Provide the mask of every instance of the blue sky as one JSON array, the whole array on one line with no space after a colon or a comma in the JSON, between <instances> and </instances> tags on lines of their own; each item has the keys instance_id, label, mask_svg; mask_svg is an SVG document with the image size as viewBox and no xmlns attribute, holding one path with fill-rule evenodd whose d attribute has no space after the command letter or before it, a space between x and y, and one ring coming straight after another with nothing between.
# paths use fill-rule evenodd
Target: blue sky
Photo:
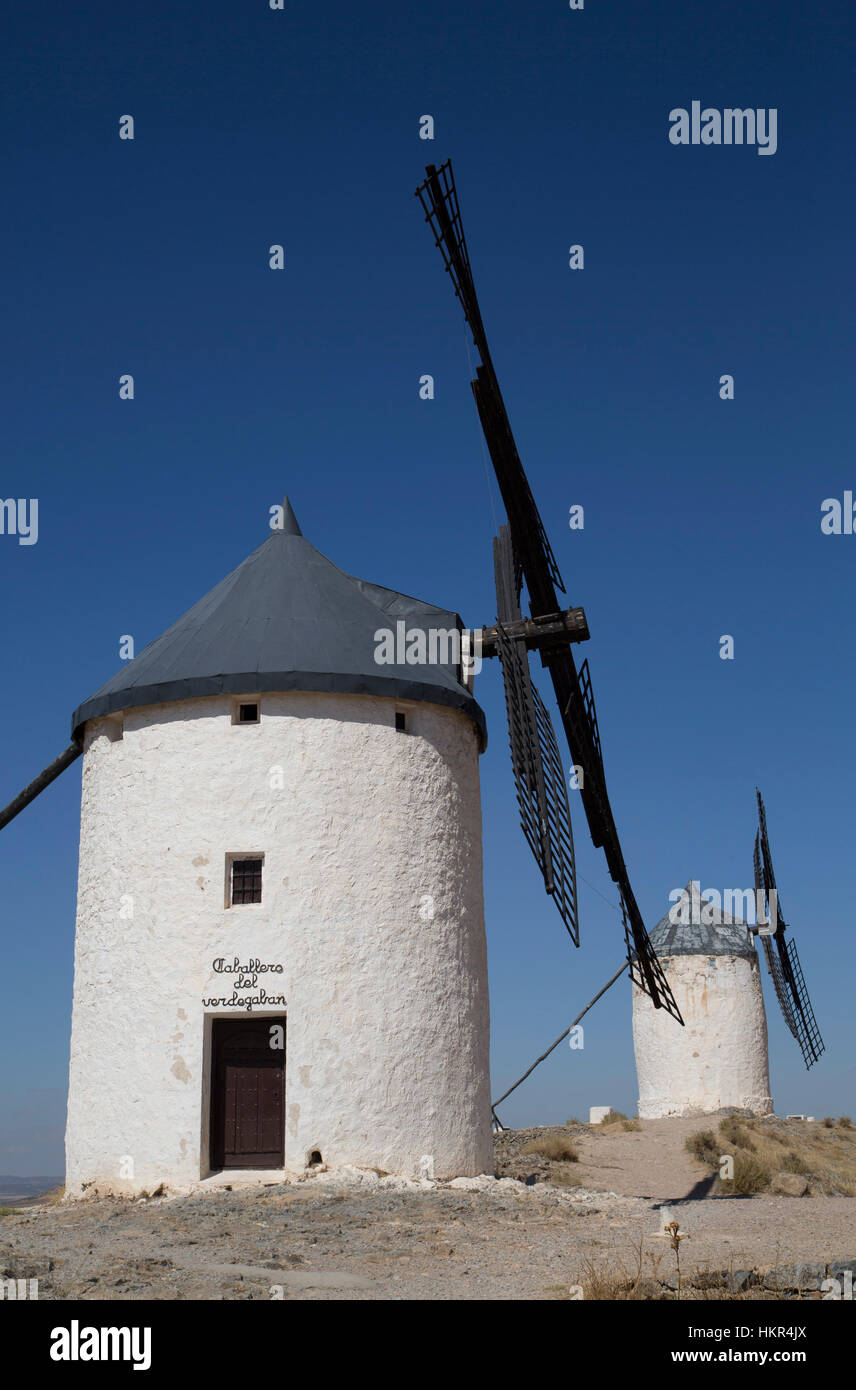
<instances>
[{"instance_id":1,"label":"blue sky","mask_svg":"<svg viewBox=\"0 0 856 1390\"><path fill-rule=\"evenodd\" d=\"M608 785L636 895L651 926L690 877L712 887L750 887L755 782L763 789L784 911L792 924L828 1052L808 1076L767 992L776 1109L839 1114L856 1106L853 1030L853 583L856 537L821 535L821 502L853 488L853 14L840 0L813 11L773 4L587 3L579 13L558 1L268 7L267 1L61 5L54 1L7 16L2 58L5 299L3 496L40 499L38 544L0 535L3 754L0 799L4 804L68 743L70 711L117 669L119 635L133 633L139 651L264 539L268 508L288 491L306 536L345 570L458 611L471 627L493 619L491 542L499 492L486 474L462 317L413 194L426 162L453 158L480 303L517 442L573 604L585 606ZM70 1015L80 771L77 764L0 836L4 969L0 983L1 1172L61 1172ZM574 800L583 946L571 948L517 827L498 670L489 662L476 687L491 729L482 769L495 1094L502 1092L601 986L623 956L616 893ZM582 1052L561 1047L501 1111L507 1123L555 1122L601 1102L636 1109L629 989L622 981L590 1014ZM777 108L778 150L671 145L670 109L702 105ZM118 378L134 374L136 400L119 401ZM285 246L285 271L268 269L270 244ZM569 531L570 505L585 506L585 530ZM135 116L134 142L117 138L121 115ZM419 116L435 117L435 141L419 140ZM568 269L572 243L585 246L585 270ZM435 400L417 396L422 373L435 376ZM734 375L735 400L719 400L721 374ZM735 660L719 659L721 635L734 636Z\"/></svg>"}]
</instances>

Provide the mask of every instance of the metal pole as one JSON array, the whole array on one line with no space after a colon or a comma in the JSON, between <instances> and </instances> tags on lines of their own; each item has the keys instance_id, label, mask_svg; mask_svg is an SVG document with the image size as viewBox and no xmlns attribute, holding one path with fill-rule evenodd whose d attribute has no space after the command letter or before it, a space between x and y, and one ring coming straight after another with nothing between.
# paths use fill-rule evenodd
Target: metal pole
<instances>
[{"instance_id":1,"label":"metal pole","mask_svg":"<svg viewBox=\"0 0 856 1390\"><path fill-rule=\"evenodd\" d=\"M492 1103L491 1110L495 1113L495 1107L507 1098L564 1039L581 1020L590 1009L627 969L629 963L625 961L619 969L586 1006L573 1022L555 1041L502 1096ZM494 1118L499 1119L494 1113Z\"/></svg>"}]
</instances>

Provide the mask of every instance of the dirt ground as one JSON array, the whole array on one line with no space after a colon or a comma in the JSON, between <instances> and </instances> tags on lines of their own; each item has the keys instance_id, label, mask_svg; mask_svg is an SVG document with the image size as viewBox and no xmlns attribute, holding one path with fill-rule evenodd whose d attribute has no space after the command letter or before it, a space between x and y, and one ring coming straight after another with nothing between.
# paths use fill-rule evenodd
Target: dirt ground
<instances>
[{"instance_id":1,"label":"dirt ground","mask_svg":"<svg viewBox=\"0 0 856 1390\"><path fill-rule=\"evenodd\" d=\"M516 1131L497 1136L497 1171L513 1177L458 1180L456 1185L407 1184L403 1181L348 1169L289 1183L229 1189L223 1181L192 1194L139 1201L104 1198L24 1209L0 1219L0 1274L6 1278L38 1278L40 1299L267 1299L330 1300L561 1299L595 1267L629 1272L662 1275L672 1270L674 1257L660 1231L664 1203L687 1238L680 1249L683 1269L730 1269L851 1259L856 1255L856 1199L844 1197L710 1197L708 1171L684 1151L684 1140L699 1120L642 1121L640 1130L575 1128L554 1131L571 1137L582 1161L553 1165L520 1152L536 1131Z\"/></svg>"}]
</instances>

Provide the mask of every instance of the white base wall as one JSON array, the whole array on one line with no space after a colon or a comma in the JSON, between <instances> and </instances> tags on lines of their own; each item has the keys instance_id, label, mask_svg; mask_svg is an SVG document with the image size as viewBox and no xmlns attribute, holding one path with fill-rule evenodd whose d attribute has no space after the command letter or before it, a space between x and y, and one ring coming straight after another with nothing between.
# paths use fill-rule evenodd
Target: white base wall
<instances>
[{"instance_id":1,"label":"white base wall","mask_svg":"<svg viewBox=\"0 0 856 1390\"><path fill-rule=\"evenodd\" d=\"M66 1154L68 1191L132 1192L200 1180L209 1170L210 1018L247 1016L245 1009L202 1001L266 992L287 1002L253 1007L250 1017L287 1015L285 1168L300 1172L314 1149L328 1165L353 1164L416 1177L427 1154L438 1178L493 1171L488 1057L489 1031L477 733L466 715L441 706L375 697L294 692L262 695L259 725L232 725L232 697L214 697L127 711L122 740L110 741L107 719L89 723L84 750L79 882ZM226 907L226 853L264 853L262 904ZM282 966L282 973L263 972L251 991L234 991L236 976L213 969L220 957ZM393 728L396 708L407 713L407 733Z\"/></svg>"},{"instance_id":2,"label":"white base wall","mask_svg":"<svg viewBox=\"0 0 856 1390\"><path fill-rule=\"evenodd\" d=\"M639 1090L638 1114L642 1119L711 1114L727 1107L740 1107L762 1116L773 1112L769 1078L767 1030L758 959L733 955L700 956L678 955L660 959L685 1023L683 1028L663 1010L655 1010L646 994L633 986L633 1032Z\"/></svg>"}]
</instances>

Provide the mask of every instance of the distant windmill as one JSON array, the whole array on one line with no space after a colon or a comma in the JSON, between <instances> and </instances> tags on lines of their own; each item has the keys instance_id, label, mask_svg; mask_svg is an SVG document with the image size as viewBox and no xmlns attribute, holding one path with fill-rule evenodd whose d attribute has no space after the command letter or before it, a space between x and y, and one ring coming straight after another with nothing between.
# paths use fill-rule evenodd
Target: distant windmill
<instances>
[{"instance_id":1,"label":"distant windmill","mask_svg":"<svg viewBox=\"0 0 856 1390\"><path fill-rule=\"evenodd\" d=\"M651 1008L650 1000L639 990L633 988L633 1036L639 1092L638 1113L642 1119L713 1114L731 1106L764 1116L773 1112L769 1073L767 1025L761 982L760 960L750 925L703 898L698 881L691 881L683 891L681 909L675 903L650 933L685 1020L685 1030L678 1030Z\"/></svg>"},{"instance_id":2,"label":"distant windmill","mask_svg":"<svg viewBox=\"0 0 856 1390\"><path fill-rule=\"evenodd\" d=\"M756 909L754 925L730 915L700 894L698 881L689 883L682 895L684 912L674 905L650 933L686 1021L686 1032L681 1036L662 1022L643 993L633 989L633 1030L639 1092L639 1114L642 1118L710 1114L732 1106L764 1115L774 1110L770 1088L767 1026L757 942L759 937L785 1022L800 1045L807 1069L818 1059L824 1048L805 985L794 942L785 939L785 923L780 911L761 795L757 793L759 824L754 847Z\"/></svg>"}]
</instances>

